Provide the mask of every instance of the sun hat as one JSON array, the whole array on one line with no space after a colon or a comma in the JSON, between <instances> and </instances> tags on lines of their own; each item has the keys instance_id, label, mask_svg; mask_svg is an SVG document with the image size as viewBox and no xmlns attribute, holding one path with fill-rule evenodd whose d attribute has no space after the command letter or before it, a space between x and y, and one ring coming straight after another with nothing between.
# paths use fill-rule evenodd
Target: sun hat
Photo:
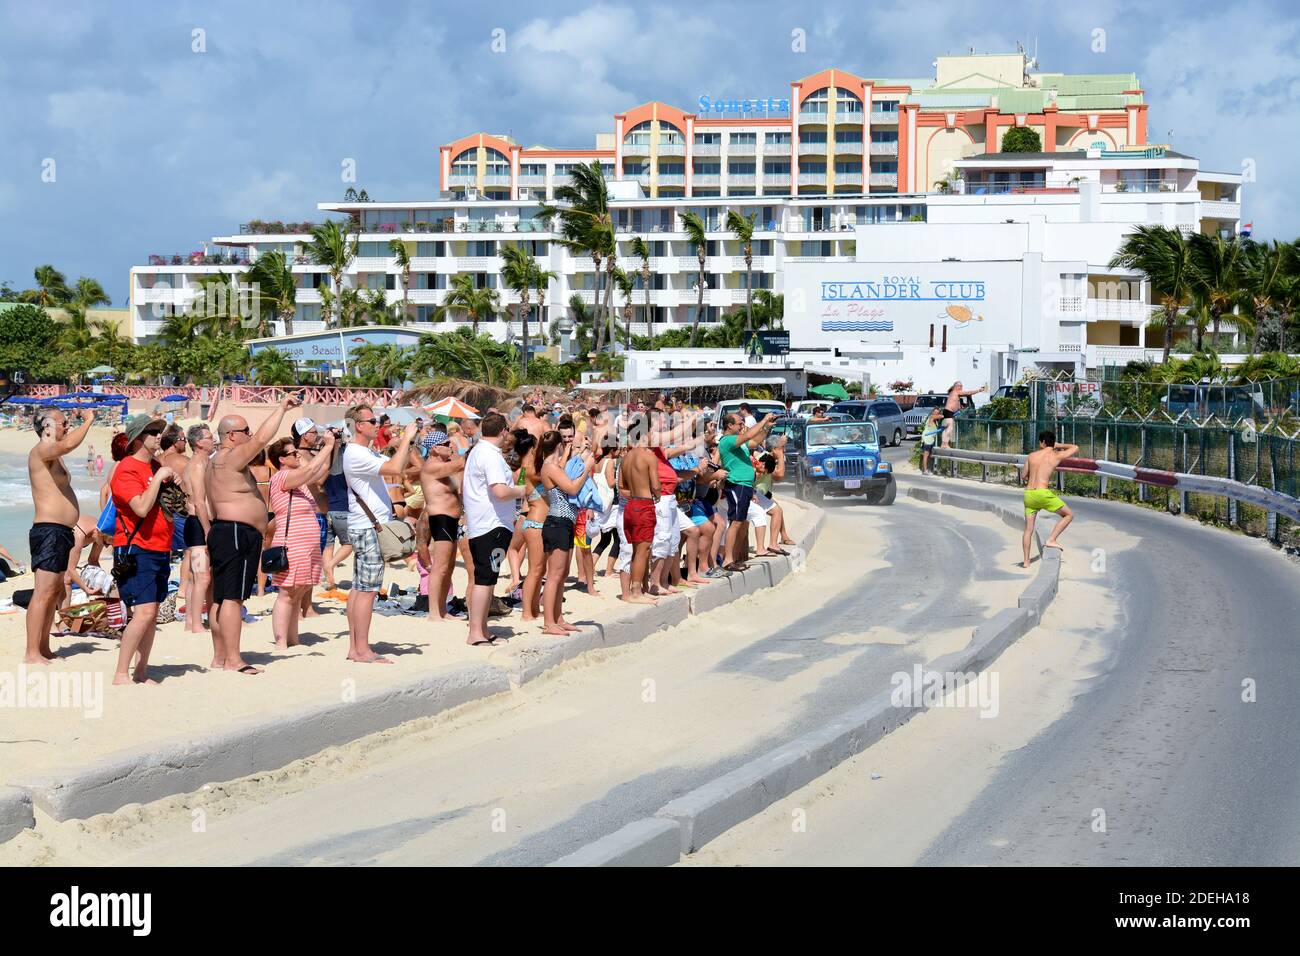
<instances>
[{"instance_id":1,"label":"sun hat","mask_svg":"<svg viewBox=\"0 0 1300 956\"><path fill-rule=\"evenodd\" d=\"M152 425L157 425L165 428L167 424L165 420L145 413L139 413L131 418L127 423L124 430L128 443L133 442L147 429Z\"/></svg>"}]
</instances>

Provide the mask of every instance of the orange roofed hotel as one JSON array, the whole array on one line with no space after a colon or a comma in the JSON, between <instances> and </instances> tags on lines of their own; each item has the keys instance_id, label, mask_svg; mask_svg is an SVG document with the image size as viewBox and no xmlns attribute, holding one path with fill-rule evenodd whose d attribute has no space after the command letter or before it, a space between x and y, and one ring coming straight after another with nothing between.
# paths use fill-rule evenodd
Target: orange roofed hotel
<instances>
[{"instance_id":1,"label":"orange roofed hotel","mask_svg":"<svg viewBox=\"0 0 1300 956\"><path fill-rule=\"evenodd\" d=\"M455 275L498 290L505 312L480 327L497 338L518 340L515 293L501 286L502 247L520 244L555 275L547 291L542 327L569 316L572 297L594 304L598 280L590 257L566 250L536 213L576 164L598 162L605 168L618 235L618 263L634 278L633 333L691 324L698 301L698 261L682 227L681 214L696 211L707 226L704 324L745 305L748 281L741 246L724 226L728 208L756 217L752 287L784 293L794 277L811 289L819 270L889 269L895 250L936 248L960 233L957 253L932 253L936 262L996 248L1000 257L1043 259L1022 285L1060 286L1049 295L1036 288L999 305L1008 323L988 349L1008 355L1029 348L1045 357L1071 353L1088 365L1137 357L1144 347L1147 287L1105 264L1132 225L1151 221L1189 231L1229 234L1240 229L1240 175L1203 171L1195 159L1147 142L1147 106L1135 75L1070 75L1033 72L1033 61L1017 53L938 57L933 79L873 79L831 68L791 83L789 93L751 101L701 95L693 113L655 101L619 114L590 150L527 146L481 131L440 147L436 174L440 196L423 200L321 202L320 210L348 214L360 224L359 251L342 280L345 287L407 305L403 324L425 331L450 327L434 320ZM322 333L320 286L330 283L324 268L305 259L311 224L252 221L189 255L156 256L131 271L134 338L157 337L167 317L191 303L204 275L241 271L262 252L279 249L292 257L299 282L293 336L254 344L295 351L298 338ZM922 362L926 348L947 353L947 333L901 315L887 330L843 338L820 327L787 321L793 348L833 353L870 366L877 377L916 366L941 377L953 356ZM1003 138L1016 126L1038 132L1042 153L1003 153ZM639 235L651 248L649 306L631 241ZM412 264L406 281L389 246L402 241ZM1018 238L1006 223L1047 223ZM1099 301L1102 285L1124 299L1117 305ZM831 331L858 331L848 317ZM1033 298L1060 303L1035 312ZM311 346L300 358L321 356L323 347Z\"/></svg>"}]
</instances>

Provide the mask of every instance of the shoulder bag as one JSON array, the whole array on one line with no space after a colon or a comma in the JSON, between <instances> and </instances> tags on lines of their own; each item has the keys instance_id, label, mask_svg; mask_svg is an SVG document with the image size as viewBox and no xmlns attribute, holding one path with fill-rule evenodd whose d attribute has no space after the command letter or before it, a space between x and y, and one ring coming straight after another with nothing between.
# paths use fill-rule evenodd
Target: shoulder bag
<instances>
[{"instance_id":1,"label":"shoulder bag","mask_svg":"<svg viewBox=\"0 0 1300 956\"><path fill-rule=\"evenodd\" d=\"M349 485L349 492L359 505L371 523L377 535L382 558L386 562L401 561L416 550L414 531L408 523L402 520L394 520L383 523L378 521L372 511L362 498Z\"/></svg>"}]
</instances>

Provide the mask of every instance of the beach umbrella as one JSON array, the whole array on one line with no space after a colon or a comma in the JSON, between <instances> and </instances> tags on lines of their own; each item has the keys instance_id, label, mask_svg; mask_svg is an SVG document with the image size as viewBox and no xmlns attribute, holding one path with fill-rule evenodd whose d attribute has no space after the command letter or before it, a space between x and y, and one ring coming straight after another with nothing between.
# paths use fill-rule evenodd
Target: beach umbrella
<instances>
[{"instance_id":1,"label":"beach umbrella","mask_svg":"<svg viewBox=\"0 0 1300 956\"><path fill-rule=\"evenodd\" d=\"M453 419L476 419L480 417L476 409L453 397L448 397L433 403L426 407L427 412L433 415L446 416Z\"/></svg>"},{"instance_id":2,"label":"beach umbrella","mask_svg":"<svg viewBox=\"0 0 1300 956\"><path fill-rule=\"evenodd\" d=\"M834 382L823 385L819 385L809 389L811 393L824 397L833 399L839 401L845 401L849 400L849 395L843 386L837 382Z\"/></svg>"},{"instance_id":3,"label":"beach umbrella","mask_svg":"<svg viewBox=\"0 0 1300 956\"><path fill-rule=\"evenodd\" d=\"M189 396L180 394L170 395L159 400L165 403L172 402L187 402L190 400Z\"/></svg>"}]
</instances>

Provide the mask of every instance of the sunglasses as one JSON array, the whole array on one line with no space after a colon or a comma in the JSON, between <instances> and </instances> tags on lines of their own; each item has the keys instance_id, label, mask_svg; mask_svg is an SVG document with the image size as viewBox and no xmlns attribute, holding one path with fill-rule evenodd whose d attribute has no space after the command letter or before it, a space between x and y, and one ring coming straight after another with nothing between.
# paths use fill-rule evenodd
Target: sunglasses
<instances>
[{"instance_id":1,"label":"sunglasses","mask_svg":"<svg viewBox=\"0 0 1300 956\"><path fill-rule=\"evenodd\" d=\"M295 449L287 449L281 453L281 458L290 457L299 457L299 451Z\"/></svg>"},{"instance_id":2,"label":"sunglasses","mask_svg":"<svg viewBox=\"0 0 1300 956\"><path fill-rule=\"evenodd\" d=\"M227 434L242 433L247 435L252 433L250 427L246 426L245 427L236 429L229 429Z\"/></svg>"}]
</instances>

